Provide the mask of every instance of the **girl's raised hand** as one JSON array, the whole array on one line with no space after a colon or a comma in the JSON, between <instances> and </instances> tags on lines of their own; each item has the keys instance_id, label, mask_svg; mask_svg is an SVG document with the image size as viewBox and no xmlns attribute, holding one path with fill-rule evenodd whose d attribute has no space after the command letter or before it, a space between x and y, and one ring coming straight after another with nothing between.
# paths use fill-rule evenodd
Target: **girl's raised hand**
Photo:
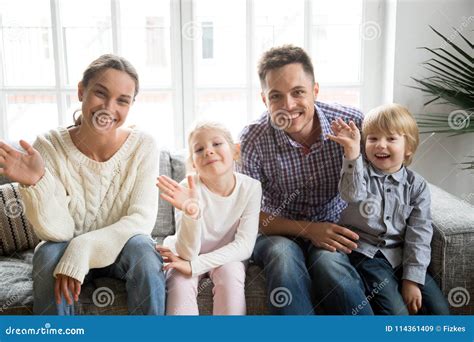
<instances>
[{"instance_id":1,"label":"girl's raised hand","mask_svg":"<svg viewBox=\"0 0 474 342\"><path fill-rule=\"evenodd\" d=\"M2 167L0 169L0 174L4 175L14 182L29 186L34 185L42 178L45 172L44 162L39 152L24 140L20 140L20 145L26 152L26 153L19 151L2 141L0 141L0 163Z\"/></svg>"},{"instance_id":2,"label":"girl's raised hand","mask_svg":"<svg viewBox=\"0 0 474 342\"><path fill-rule=\"evenodd\" d=\"M181 185L172 179L166 176L159 176L156 184L161 191L160 197L172 204L176 208L183 211L187 215L194 218L198 217L199 213L199 205L197 193L194 182L194 179L192 175L188 175L187 179L188 181L188 188Z\"/></svg>"},{"instance_id":3,"label":"girl's raised hand","mask_svg":"<svg viewBox=\"0 0 474 342\"><path fill-rule=\"evenodd\" d=\"M347 159L351 160L355 159L359 156L360 152L360 131L352 120L348 124L339 118L331 123L331 128L335 135L328 134L327 136L330 140L334 141L344 147L344 154Z\"/></svg>"}]
</instances>

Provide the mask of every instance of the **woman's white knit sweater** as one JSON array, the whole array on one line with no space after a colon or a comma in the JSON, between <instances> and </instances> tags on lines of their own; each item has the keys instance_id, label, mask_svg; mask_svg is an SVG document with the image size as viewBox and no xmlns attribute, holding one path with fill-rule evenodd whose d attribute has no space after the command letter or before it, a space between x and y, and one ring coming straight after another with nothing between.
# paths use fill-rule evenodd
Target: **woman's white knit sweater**
<instances>
[{"instance_id":1,"label":"woman's white knit sweater","mask_svg":"<svg viewBox=\"0 0 474 342\"><path fill-rule=\"evenodd\" d=\"M54 272L54 276L62 274L75 278L82 283L90 269L106 267L114 263L125 244L132 237L139 234L150 234L155 224L158 205L158 191L155 185L155 180L158 173L159 151L152 137L134 129L118 151L107 162L98 162L89 158L79 151L72 141L68 131L63 127L38 137L33 146L38 150L45 162L45 174L35 186L19 187L25 206L26 216L40 239L46 241L71 241Z\"/></svg>"}]
</instances>

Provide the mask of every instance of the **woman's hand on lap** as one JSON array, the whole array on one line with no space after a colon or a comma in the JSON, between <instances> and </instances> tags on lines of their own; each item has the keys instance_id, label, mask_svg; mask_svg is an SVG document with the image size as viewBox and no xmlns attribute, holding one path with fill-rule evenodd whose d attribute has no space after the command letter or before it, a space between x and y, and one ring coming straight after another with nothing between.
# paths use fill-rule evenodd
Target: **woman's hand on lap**
<instances>
[{"instance_id":1,"label":"woman's hand on lap","mask_svg":"<svg viewBox=\"0 0 474 342\"><path fill-rule=\"evenodd\" d=\"M71 305L79 300L79 296L81 291L81 283L74 278L61 274L57 274L56 277L54 290L55 294L56 304L60 304L63 296L68 304Z\"/></svg>"}]
</instances>

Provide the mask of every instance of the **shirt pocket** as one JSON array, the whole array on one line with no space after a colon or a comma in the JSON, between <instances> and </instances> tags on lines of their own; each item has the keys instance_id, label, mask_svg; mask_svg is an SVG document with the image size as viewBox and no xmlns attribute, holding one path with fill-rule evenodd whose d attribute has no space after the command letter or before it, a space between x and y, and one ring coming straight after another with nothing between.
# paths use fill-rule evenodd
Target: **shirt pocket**
<instances>
[{"instance_id":1,"label":"shirt pocket","mask_svg":"<svg viewBox=\"0 0 474 342\"><path fill-rule=\"evenodd\" d=\"M402 229L400 230L404 231L407 224L408 219L410 216L412 212L414 207L406 204L398 203L395 210L394 215L394 222L397 228Z\"/></svg>"}]
</instances>

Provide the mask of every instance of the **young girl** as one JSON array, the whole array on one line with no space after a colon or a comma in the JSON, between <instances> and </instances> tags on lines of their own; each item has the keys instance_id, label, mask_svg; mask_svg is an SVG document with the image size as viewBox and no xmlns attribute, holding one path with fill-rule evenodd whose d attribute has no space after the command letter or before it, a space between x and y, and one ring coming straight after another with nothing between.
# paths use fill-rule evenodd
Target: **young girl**
<instances>
[{"instance_id":1,"label":"young girl","mask_svg":"<svg viewBox=\"0 0 474 342\"><path fill-rule=\"evenodd\" d=\"M213 282L214 307L213 311L214 315L246 315L245 291L245 261L251 256L257 236L261 197L261 187L260 182L242 174L234 172L234 162L239 155L228 130L219 124L205 123L196 126L188 136L189 161L196 173L179 184L166 176L159 176L157 185L161 191L161 197L172 204L178 210L176 216L176 234L165 239L164 246L156 246L166 264L164 268L167 272L167 296L166 311L167 315L199 315L197 302L198 282L207 273Z\"/></svg>"}]
</instances>

